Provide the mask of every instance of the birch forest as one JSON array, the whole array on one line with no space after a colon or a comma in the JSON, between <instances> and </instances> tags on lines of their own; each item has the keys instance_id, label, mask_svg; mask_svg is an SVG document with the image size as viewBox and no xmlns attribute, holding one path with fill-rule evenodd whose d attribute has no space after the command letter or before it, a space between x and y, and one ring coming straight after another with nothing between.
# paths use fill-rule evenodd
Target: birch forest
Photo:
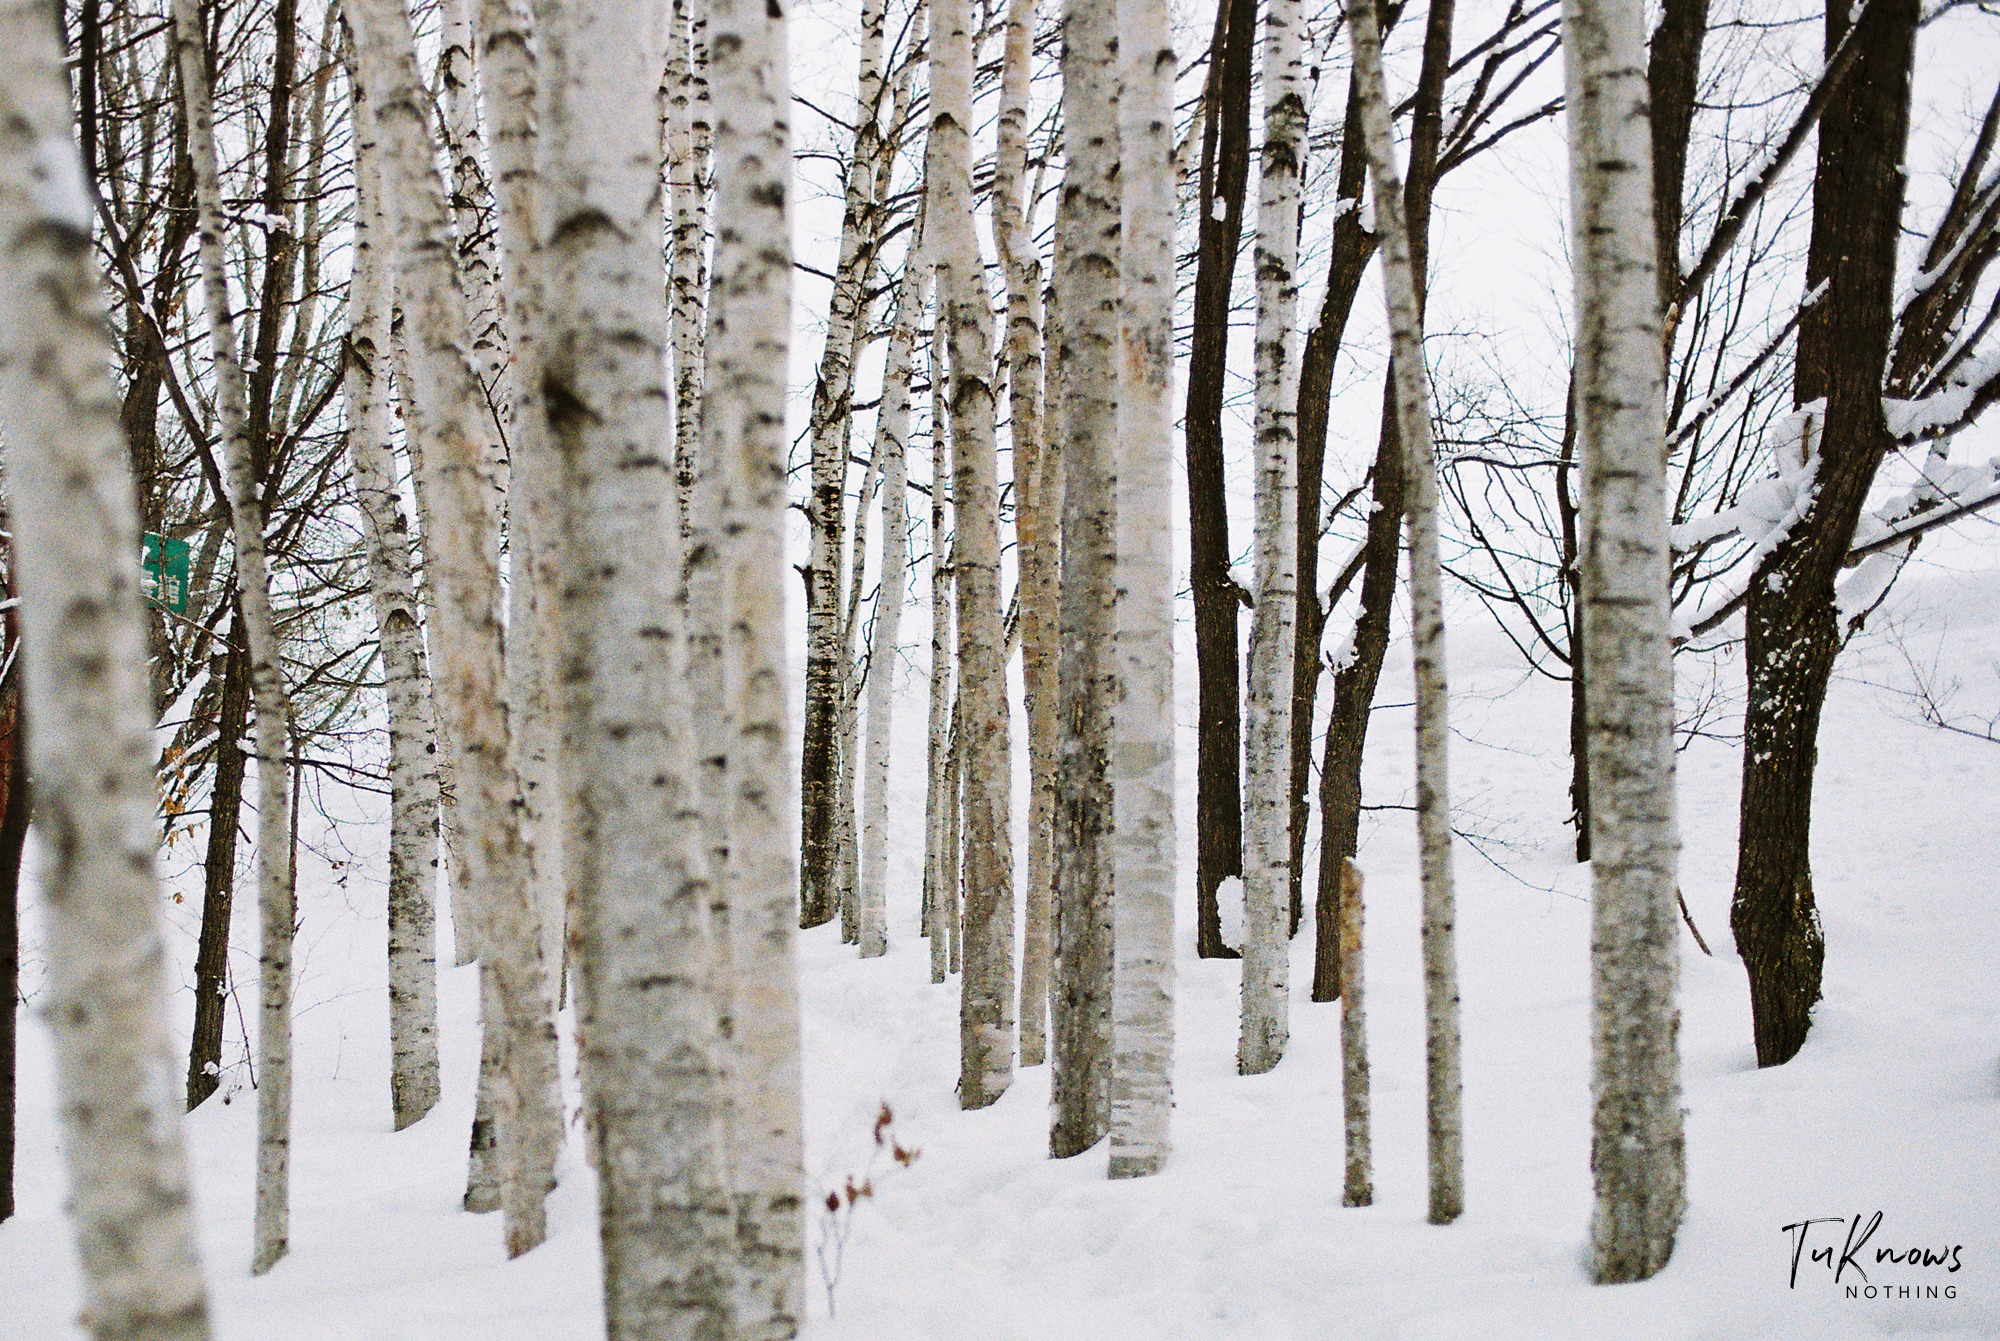
<instances>
[{"instance_id":1,"label":"birch forest","mask_svg":"<svg viewBox=\"0 0 2000 1341\"><path fill-rule=\"evenodd\" d=\"M1011 1337L1062 1258L1155 1263L1156 1321L1085 1291L1037 1336L1356 1336L1415 1305L1347 1294L1368 1251L1446 1254L1413 1278L1476 1311L1483 1280L1719 1281L1721 1256L1795 1292L1856 1201L1766 1204L1703 1184L1712 1077L1811 1076L1873 1016L1955 1020L1897 1004L1858 920L1877 892L1827 845L1868 808L1841 753L1853 684L1895 695L1915 733L1987 751L1895 813L1991 848L1969 795L2000 792L2000 681L1944 679L1985 644L1909 632L1965 617L1924 564L1999 574L2000 21L1986 0L1425 0L289 0L0 0L0 746L1 1264L30 1336L126 1341L325 1335L258 1310L374 1269L326 1254L329 1194L389 1200L435 1174L427 1241L486 1244L495 1272L434 1299L371 1284L383 1338ZM1296 1314L1197 1276L1294 1243ZM1275 1158L1271 1201L1325 1207L1308 1251L1235 1180ZM960 1312L923 1312L915 1279L933 1247L966 1267ZM1574 1029L1481 1005L1557 973ZM334 1080L366 1116L336 1174L316 1143ZM1553 1109L1576 1137L1526 1173L1506 1148ZM1970 1224L1905 1215L1912 1240L2000 1241L1994 1211ZM1758 1304L1716 1335L1834 1335ZM1199 1267L1155 1254L1235 1214ZM1010 1221L988 1194L1071 1169ZM2000 934L1992 924L1913 920L1925 944ZM2000 1139L1987 1031L1983 1107L1953 1121ZM1522 1188L1580 1189L1530 1233ZM206 1218L243 1186L246 1249ZM1517 1094L1504 1077L1546 1063L1568 1088ZM1963 1016L2000 1027L2000 997L1977 985ZM1754 1220L1754 1267L1716 1229ZM535 1304L558 1278L586 1305Z\"/></svg>"}]
</instances>

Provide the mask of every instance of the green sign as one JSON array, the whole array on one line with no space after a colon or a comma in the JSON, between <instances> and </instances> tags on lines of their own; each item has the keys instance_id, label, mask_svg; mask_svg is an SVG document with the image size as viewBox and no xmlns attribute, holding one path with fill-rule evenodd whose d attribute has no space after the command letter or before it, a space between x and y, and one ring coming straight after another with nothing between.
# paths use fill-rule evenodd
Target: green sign
<instances>
[{"instance_id":1,"label":"green sign","mask_svg":"<svg viewBox=\"0 0 2000 1341\"><path fill-rule=\"evenodd\" d=\"M177 615L186 615L189 597L190 548L187 542L148 532L143 535L143 593L149 603Z\"/></svg>"}]
</instances>

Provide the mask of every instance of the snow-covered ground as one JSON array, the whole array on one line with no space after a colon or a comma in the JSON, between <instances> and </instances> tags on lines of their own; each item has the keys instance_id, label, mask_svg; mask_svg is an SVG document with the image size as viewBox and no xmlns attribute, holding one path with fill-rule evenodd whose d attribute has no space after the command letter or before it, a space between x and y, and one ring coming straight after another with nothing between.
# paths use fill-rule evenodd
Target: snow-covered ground
<instances>
[{"instance_id":1,"label":"snow-covered ground","mask_svg":"<svg viewBox=\"0 0 2000 1341\"><path fill-rule=\"evenodd\" d=\"M1236 965L1192 956L1192 905L1182 908L1174 1157L1158 1178L1108 1183L1102 1148L1061 1163L1046 1158L1047 1068L1026 1070L998 1105L970 1114L955 1106L957 982L933 987L916 925L922 770L899 769L889 957L862 964L829 927L802 936L808 1182L820 1190L870 1169L874 1116L886 1101L915 1163L874 1165L875 1196L855 1210L833 1284L812 1264L807 1335L826 1341L1306 1340L1310 1338L2000 1338L2000 745L1925 727L1908 695L1916 667L1983 717L2000 711L2000 573L1989 545L1978 562L1914 573L1846 655L1825 719L1817 797L1814 873L1827 936L1826 993L1807 1047L1790 1066L1753 1068L1745 983L1728 935L1737 781L1733 746L1697 738L1681 758L1684 895L1716 957L1681 947L1690 1207L1671 1265L1651 1283L1597 1289L1580 1267L1588 1220L1588 870L1567 859L1564 687L1522 673L1511 650L1473 615L1454 630L1455 761L1464 1032L1468 1212L1448 1228L1425 1223L1423 1076L1414 849L1407 812L1372 811L1365 826L1377 1204L1343 1210L1337 1007L1309 1004L1310 924L1294 947L1291 1046L1271 1075L1235 1076ZM191 1116L194 1173L219 1337L274 1341L583 1341L601 1334L591 1180L573 1123L545 1247L506 1263L496 1219L458 1211L475 1062L473 969L443 972L445 1102L412 1130L390 1132L378 827L346 815L324 854L305 860L291 1255L264 1279L248 1277L254 1107L247 1088ZM19 1215L0 1226L0 1339L54 1341L81 1336L43 1029L24 1009ZM1395 803L1408 786L1408 710L1380 711L1368 775L1371 803ZM1877 1262L1878 1248L1955 1250L1948 1266ZM908 694L899 745L921 749L919 696ZM1403 700L1408 666L1391 662L1382 699ZM1833 1266L1880 1212L1880 1223L1836 1281ZM1794 1277L1795 1224L1814 1223ZM1719 682L1740 696L1740 670L1729 664Z\"/></svg>"}]
</instances>

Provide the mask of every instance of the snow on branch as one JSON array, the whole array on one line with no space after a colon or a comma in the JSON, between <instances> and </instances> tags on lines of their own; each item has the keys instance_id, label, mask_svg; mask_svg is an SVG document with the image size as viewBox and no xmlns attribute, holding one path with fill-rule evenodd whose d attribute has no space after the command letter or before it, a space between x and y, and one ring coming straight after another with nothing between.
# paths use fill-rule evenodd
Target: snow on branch
<instances>
[{"instance_id":1,"label":"snow on branch","mask_svg":"<svg viewBox=\"0 0 2000 1341\"><path fill-rule=\"evenodd\" d=\"M1996 351L1956 372L1942 388L1928 396L1913 400L1885 398L1884 409L1889 431L1898 444L1905 445L1942 438L1969 426L1987 406L2000 396L2000 351Z\"/></svg>"},{"instance_id":2,"label":"snow on branch","mask_svg":"<svg viewBox=\"0 0 2000 1341\"><path fill-rule=\"evenodd\" d=\"M2000 503L2000 456L1983 464L1929 471L1917 487L1891 499L1862 517L1844 563L1857 570L1840 585L1835 601L1845 616L1872 609L1880 600L1907 555L1892 552L1930 531ZM1729 593L1710 602L1700 612L1675 618L1673 637L1677 644L1712 631L1743 606L1758 568L1753 564L1748 578ZM1739 530L1754 535L1749 527L1728 528L1722 520L1742 511L1751 501L1748 494L1738 507L1673 531L1675 549L1680 552L1682 535L1696 536L1695 545ZM1755 555L1760 564L1791 523L1765 532ZM1767 512L1780 480L1764 481ZM1811 496L1809 488L1801 500L1800 515Z\"/></svg>"},{"instance_id":3,"label":"snow on branch","mask_svg":"<svg viewBox=\"0 0 2000 1341\"><path fill-rule=\"evenodd\" d=\"M1669 529L1672 551L1683 554L1732 535L1740 534L1751 541L1753 560L1759 563L1783 541L1795 524L1803 517L1816 491L1819 460L1818 432L1826 408L1822 398L1800 408L1779 422L1776 474L1746 487L1733 506Z\"/></svg>"}]
</instances>

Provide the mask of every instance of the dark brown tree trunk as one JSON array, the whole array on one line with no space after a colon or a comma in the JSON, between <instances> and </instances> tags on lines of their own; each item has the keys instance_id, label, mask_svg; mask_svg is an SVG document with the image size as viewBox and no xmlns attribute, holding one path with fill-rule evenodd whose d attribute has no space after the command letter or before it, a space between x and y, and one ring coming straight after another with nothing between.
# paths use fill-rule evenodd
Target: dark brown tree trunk
<instances>
[{"instance_id":1,"label":"dark brown tree trunk","mask_svg":"<svg viewBox=\"0 0 2000 1341\"><path fill-rule=\"evenodd\" d=\"M261 230L265 242L252 367L247 370L247 418L254 476L265 492L267 513L276 510L273 483L284 480L284 462L275 459L272 440L272 399L281 363L279 349L287 300L290 294L296 241L288 230L276 222L286 217L288 190L287 170L291 136L291 106L297 56L296 0L277 0L274 12L275 35L270 108L265 137L265 168L261 206L270 224Z\"/></svg>"},{"instance_id":2,"label":"dark brown tree trunk","mask_svg":"<svg viewBox=\"0 0 2000 1341\"><path fill-rule=\"evenodd\" d=\"M1237 610L1241 592L1231 578L1222 451L1222 418L1232 281L1239 246L1249 163L1250 104L1257 0L1218 0L1206 95L1207 109L1199 183L1199 245L1184 427L1188 464L1191 567L1199 691L1197 775L1197 953L1204 957L1235 957L1222 943L1216 890L1223 879L1242 874L1241 759Z\"/></svg>"},{"instance_id":3,"label":"dark brown tree trunk","mask_svg":"<svg viewBox=\"0 0 2000 1341\"><path fill-rule=\"evenodd\" d=\"M1369 516L1359 610L1351 642L1335 673L1333 702L1326 735L1321 784L1322 830L1316 913L1314 1001L1333 1001L1339 994L1339 896L1342 860L1356 855L1361 798L1360 775L1368 722L1389 636L1389 618L1396 583L1406 484L1401 440L1395 425L1392 369L1385 391L1378 451L1371 475L1374 507ZM1404 200L1420 309L1427 294L1428 225L1442 135L1442 88L1449 68L1453 15L1452 0L1434 0L1426 21L1423 59L1413 106L1413 132Z\"/></svg>"},{"instance_id":4,"label":"dark brown tree trunk","mask_svg":"<svg viewBox=\"0 0 2000 1341\"><path fill-rule=\"evenodd\" d=\"M187 1077L187 1107L192 1110L218 1088L227 981L227 960L234 886L234 862L246 758L241 742L249 708L248 657L242 646L241 611L235 612L222 656L224 665L212 773L208 842L204 862L204 898L195 969L195 1010Z\"/></svg>"},{"instance_id":5,"label":"dark brown tree trunk","mask_svg":"<svg viewBox=\"0 0 2000 1341\"><path fill-rule=\"evenodd\" d=\"M142 306L143 294L125 295L126 328L122 348L125 392L120 415L137 489L141 530L163 534L166 527L158 425L159 398L169 370L168 357L155 332L170 326L172 304L177 301L184 258L191 254L186 242L192 236L194 177L192 159L177 152L165 208L164 235L160 250L161 268L154 278L154 310L150 319ZM167 614L149 606L146 619L151 660L149 679L155 713L165 712L172 692L172 656Z\"/></svg>"},{"instance_id":6,"label":"dark brown tree trunk","mask_svg":"<svg viewBox=\"0 0 2000 1341\"><path fill-rule=\"evenodd\" d=\"M833 623L838 609L828 604L826 593L838 587L837 571L808 570L806 603L816 629L808 641L827 643L826 650L809 651L802 733L801 778L800 928L817 927L832 919L839 907L833 872L836 701L839 690L839 667L831 648ZM836 528L835 553L842 500L839 489L828 491L814 488L812 526Z\"/></svg>"},{"instance_id":7,"label":"dark brown tree trunk","mask_svg":"<svg viewBox=\"0 0 2000 1341\"><path fill-rule=\"evenodd\" d=\"M1748 699L1745 716L1739 862L1730 921L1750 982L1754 1036L1760 1066L1788 1061L1803 1045L1820 989L1824 944L1817 914L1809 855L1811 802L1820 714L1841 639L1833 582L1850 545L1865 497L1890 442L1883 409L1883 381L1894 323L1893 289L1904 184L1900 169L1907 137L1917 0L1874 0L1860 13L1861 56L1826 107L1820 126L1806 290L1828 287L1799 325L1794 394L1799 407L1820 403L1816 437L1791 446L1817 449L1816 492L1804 515L1753 576L1746 611ZM1827 15L1826 50L1832 52L1847 33L1846 10L1836 5Z\"/></svg>"},{"instance_id":8,"label":"dark brown tree trunk","mask_svg":"<svg viewBox=\"0 0 2000 1341\"><path fill-rule=\"evenodd\" d=\"M1360 200L1366 173L1357 99L1350 87L1336 192L1337 219L1334 226L1327 288L1316 326L1308 332L1300 362L1297 407L1298 461L1297 522L1297 585L1291 721L1289 816L1291 933L1296 935L1302 918L1302 885L1315 700L1320 671L1319 646L1331 602L1323 604L1318 589L1318 550L1322 529L1321 507L1332 373L1363 273L1376 248L1376 238L1361 226Z\"/></svg>"},{"instance_id":9,"label":"dark brown tree trunk","mask_svg":"<svg viewBox=\"0 0 2000 1341\"><path fill-rule=\"evenodd\" d=\"M1358 611L1348 650L1335 664L1332 703L1325 738L1320 791L1321 821L1320 863L1316 900L1315 970L1311 1000L1325 1003L1339 998L1339 903L1343 859L1354 857L1358 844L1362 759L1373 700L1389 638L1389 621L1396 586L1406 488L1402 446L1393 421L1393 386L1385 386L1385 405L1376 459L1370 475L1374 510L1369 515Z\"/></svg>"},{"instance_id":10,"label":"dark brown tree trunk","mask_svg":"<svg viewBox=\"0 0 2000 1341\"><path fill-rule=\"evenodd\" d=\"M1587 682L1583 665L1583 606L1579 536L1579 506L1573 483L1576 464L1576 421L1572 374L1572 390L1566 401L1562 451L1556 475L1556 501L1562 544L1562 579L1568 595L1568 650L1570 709L1568 738L1572 770L1569 792L1572 807L1570 821L1575 833L1575 859L1580 863L1591 860L1590 785L1585 687Z\"/></svg>"},{"instance_id":11,"label":"dark brown tree trunk","mask_svg":"<svg viewBox=\"0 0 2000 1341\"><path fill-rule=\"evenodd\" d=\"M1709 0L1667 0L1649 45L1648 84L1654 177L1653 193L1659 288L1669 341L1677 313L1673 309L1681 289L1680 238L1684 217L1684 186L1688 143L1698 86L1700 57L1707 24Z\"/></svg>"}]
</instances>

